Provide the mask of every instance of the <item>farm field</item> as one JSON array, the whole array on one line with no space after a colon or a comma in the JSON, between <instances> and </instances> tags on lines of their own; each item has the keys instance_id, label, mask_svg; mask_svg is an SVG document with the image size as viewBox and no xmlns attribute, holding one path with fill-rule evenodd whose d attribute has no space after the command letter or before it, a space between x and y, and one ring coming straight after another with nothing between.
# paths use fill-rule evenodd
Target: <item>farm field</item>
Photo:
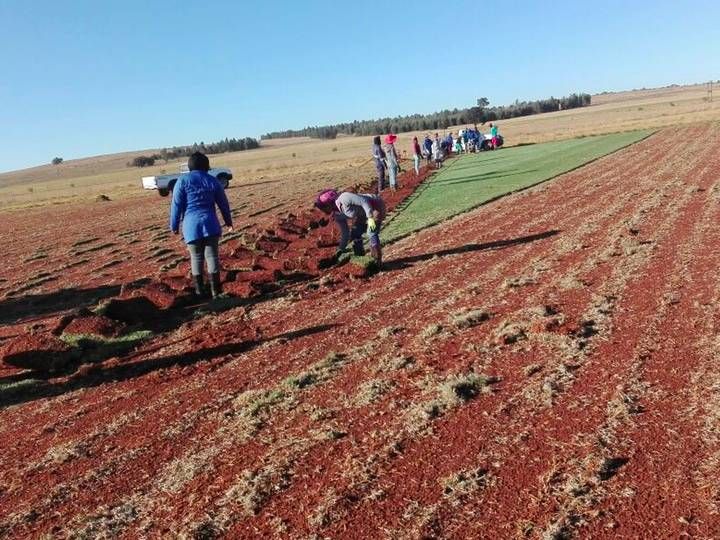
<instances>
[{"instance_id":1,"label":"farm field","mask_svg":"<svg viewBox=\"0 0 720 540\"><path fill-rule=\"evenodd\" d=\"M499 152L484 152L463 156L446 166L407 201L402 210L385 229L384 238L389 241L438 223L509 192L526 188L582 165L650 135L651 131L637 131L610 135L581 138L529 146L516 147Z\"/></svg>"},{"instance_id":2,"label":"farm field","mask_svg":"<svg viewBox=\"0 0 720 540\"><path fill-rule=\"evenodd\" d=\"M417 538L715 537L720 529L718 476L720 464L720 370L717 355L719 281L720 125L705 123L664 130L558 178L495 201L397 241L385 250L385 270L368 278L347 265L322 273L314 261L332 248L332 234L305 207L309 195L337 178L302 178L281 198L273 181L230 188L240 230L222 246L234 299L213 311L177 302L183 295L182 247L165 233L166 202L136 204L133 198L54 208L52 222L43 208L7 213L8 237L30 239L23 246L9 245L8 264L0 277L2 344L27 331L30 341L53 331L88 337L78 320L103 326L109 337L84 348L85 362L77 371L41 378L11 369L0 372L0 536L105 537L254 537ZM530 172L543 159L538 145L458 159L426 186L446 181L450 193L498 160L513 160ZM82 313L61 317L79 302L92 303L119 296L114 313L125 317L122 328L110 317ZM432 187L422 191L387 227L391 236ZM393 208L409 198L426 172L388 200ZM360 167L340 185L367 182L368 173ZM163 322L162 309L181 314ZM130 350L115 340L131 335ZM624 145L643 135L627 134Z\"/></svg>"}]
</instances>

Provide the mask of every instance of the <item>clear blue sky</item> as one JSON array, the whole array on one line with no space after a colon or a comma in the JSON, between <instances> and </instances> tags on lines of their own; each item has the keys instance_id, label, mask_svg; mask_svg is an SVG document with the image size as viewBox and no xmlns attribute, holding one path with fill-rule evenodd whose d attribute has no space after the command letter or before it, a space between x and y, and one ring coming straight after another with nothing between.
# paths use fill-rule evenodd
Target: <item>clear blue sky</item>
<instances>
[{"instance_id":1,"label":"clear blue sky","mask_svg":"<svg viewBox=\"0 0 720 540\"><path fill-rule=\"evenodd\" d=\"M477 97L486 96L493 105L578 91L597 92L720 79L720 2L714 1L500 1L400 2L291 1L253 2L232 0L212 2L151 0L104 1L6 0L0 1L0 50L4 72L0 80L0 171L46 163L56 155L66 159L120 151L212 141L225 137L258 136L268 131L473 105Z\"/></svg>"}]
</instances>

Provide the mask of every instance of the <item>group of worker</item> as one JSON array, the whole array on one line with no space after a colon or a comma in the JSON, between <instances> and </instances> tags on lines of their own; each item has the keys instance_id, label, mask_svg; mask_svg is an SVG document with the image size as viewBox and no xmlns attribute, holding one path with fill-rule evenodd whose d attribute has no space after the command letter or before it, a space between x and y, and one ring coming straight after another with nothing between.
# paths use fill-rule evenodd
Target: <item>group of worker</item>
<instances>
[{"instance_id":1,"label":"group of worker","mask_svg":"<svg viewBox=\"0 0 720 540\"><path fill-rule=\"evenodd\" d=\"M497 125L490 123L490 134L489 139L476 126L472 128L460 129L455 137L452 131L442 138L436 132L433 139L427 133L421 145L417 137L413 137L411 148L415 173L419 175L421 163L423 159L437 168L442 167L444 159L452 153L469 153L485 149L494 150L500 145ZM381 145L381 136L374 137L372 147L372 158L375 163L377 175L377 194L381 193L386 187L386 174L390 189L394 191L398 188L397 177L400 167L400 161L395 145L398 136L389 133L384 139L385 145Z\"/></svg>"},{"instance_id":2,"label":"group of worker","mask_svg":"<svg viewBox=\"0 0 720 540\"><path fill-rule=\"evenodd\" d=\"M195 293L200 297L206 296L203 272L207 264L211 296L216 297L222 293L218 247L221 234L221 226L214 207L219 207L226 227L232 232L232 217L228 201L223 188L217 179L208 173L210 169L209 160L206 155L196 152L190 156L188 163L189 173L180 177L174 187L170 215L170 229L178 235L182 221L182 231L190 256L192 280ZM389 133L384 139L384 148L380 136L373 137L372 156L375 162L378 182L376 194L359 194L328 189L322 191L315 200L315 207L328 215L332 215L340 233L340 240L335 256L337 260L351 242L354 255L364 255L363 235L367 234L371 256L379 266L382 261L382 256L379 232L386 213L385 204L380 194L384 191L386 171L391 191L397 190L400 161L395 145L398 136ZM451 132L441 139L437 132L433 140L427 134L421 146L417 137L413 137L412 144L413 162L415 174L419 176L421 160L425 159L439 168L450 153L466 153L481 149L486 138L482 132L477 127L459 130L457 137ZM490 149L498 148L498 131L496 125L490 124Z\"/></svg>"},{"instance_id":3,"label":"group of worker","mask_svg":"<svg viewBox=\"0 0 720 540\"><path fill-rule=\"evenodd\" d=\"M214 299L222 294L218 246L222 228L216 214L217 205L228 231L232 233L233 225L229 202L222 186L216 178L209 174L210 164L206 155L196 152L190 156L188 163L189 172L179 178L174 187L170 212L170 229L175 234L179 234L181 227L184 241L187 245L190 257L192 282L195 295L199 298L207 297L204 276L204 266L207 265L210 293ZM354 255L364 255L363 235L367 233L371 255L378 265L383 261L379 235L381 225L386 213L384 200L377 194L358 194L327 189L318 194L314 206L327 215L332 215L340 233L340 241L334 256L336 261L351 242ZM393 161L397 165L397 155L393 154ZM396 184L397 168L392 182Z\"/></svg>"}]
</instances>

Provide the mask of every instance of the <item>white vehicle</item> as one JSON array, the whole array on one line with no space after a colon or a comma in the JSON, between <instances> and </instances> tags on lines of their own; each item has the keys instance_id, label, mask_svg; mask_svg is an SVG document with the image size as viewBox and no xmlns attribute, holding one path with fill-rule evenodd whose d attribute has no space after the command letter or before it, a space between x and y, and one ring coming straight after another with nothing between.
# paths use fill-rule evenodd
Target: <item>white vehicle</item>
<instances>
[{"instance_id":1,"label":"white vehicle","mask_svg":"<svg viewBox=\"0 0 720 540\"><path fill-rule=\"evenodd\" d=\"M175 174L170 174L142 177L142 184L144 189L149 190L157 190L160 195L164 197L168 195L173 189L179 177L188 172L186 165L183 170ZM207 172L216 178L225 189L229 186L229 182L233 177L230 169L224 168L212 168Z\"/></svg>"}]
</instances>

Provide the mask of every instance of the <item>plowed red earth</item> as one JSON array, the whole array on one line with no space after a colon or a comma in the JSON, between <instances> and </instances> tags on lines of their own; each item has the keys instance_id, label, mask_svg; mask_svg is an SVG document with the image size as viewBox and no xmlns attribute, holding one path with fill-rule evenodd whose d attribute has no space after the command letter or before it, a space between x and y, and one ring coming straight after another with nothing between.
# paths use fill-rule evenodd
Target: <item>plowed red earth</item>
<instances>
[{"instance_id":1,"label":"plowed red earth","mask_svg":"<svg viewBox=\"0 0 720 540\"><path fill-rule=\"evenodd\" d=\"M386 270L368 279L349 279L338 270L331 279L295 282L226 312L189 319L133 352L74 374L57 377L4 403L0 416L0 531L7 536L149 537L408 538L663 538L720 536L720 366L718 355L720 232L720 125L702 125L664 132L539 187L500 200L393 245L386 253ZM161 309L173 309L179 287L158 279L151 286L125 287L120 296L129 299L139 289ZM288 271L262 259L252 271ZM42 334L51 324L39 321L36 331Z\"/></svg>"}]
</instances>

